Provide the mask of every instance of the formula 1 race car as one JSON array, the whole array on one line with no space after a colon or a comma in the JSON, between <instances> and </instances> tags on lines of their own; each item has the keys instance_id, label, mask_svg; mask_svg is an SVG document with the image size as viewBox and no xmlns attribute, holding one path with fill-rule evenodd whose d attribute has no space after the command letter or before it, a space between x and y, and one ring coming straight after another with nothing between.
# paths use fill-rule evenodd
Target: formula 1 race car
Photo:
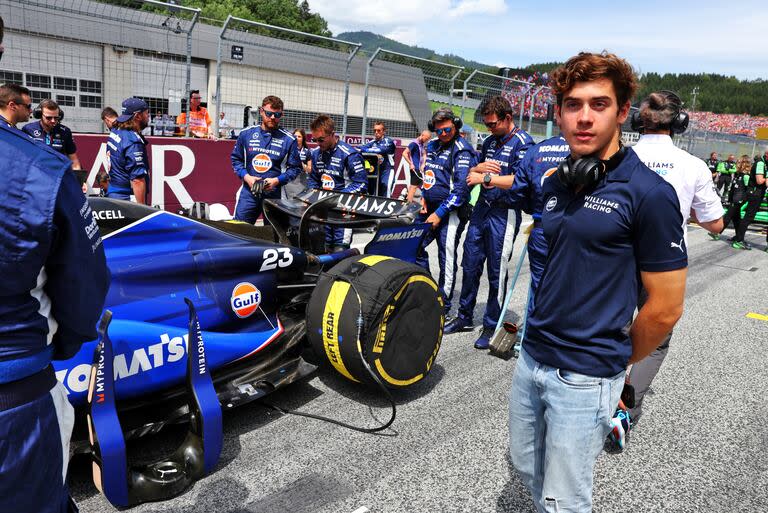
<instances>
[{"instance_id":1,"label":"formula 1 race car","mask_svg":"<svg viewBox=\"0 0 768 513\"><path fill-rule=\"evenodd\" d=\"M186 421L189 416L186 360L189 318L185 298L195 304L217 398L223 410L239 406L312 374L321 362L357 382L371 382L365 367L369 366L388 388L407 386L422 379L432 366L442 338L443 312L438 287L427 272L411 263L429 225L413 225L418 206L387 198L307 190L294 200L264 200L267 226L199 219L123 201L92 197L89 202L101 231L112 281L104 308L112 313L109 334L113 348L114 396L126 440L158 431L166 424ZM73 446L80 451L88 450L86 422L88 391L96 341L86 343L72 359L54 363L57 378L66 386L77 417ZM333 228L376 228L376 232L362 256L356 249L324 254L325 230Z\"/></svg>"}]
</instances>

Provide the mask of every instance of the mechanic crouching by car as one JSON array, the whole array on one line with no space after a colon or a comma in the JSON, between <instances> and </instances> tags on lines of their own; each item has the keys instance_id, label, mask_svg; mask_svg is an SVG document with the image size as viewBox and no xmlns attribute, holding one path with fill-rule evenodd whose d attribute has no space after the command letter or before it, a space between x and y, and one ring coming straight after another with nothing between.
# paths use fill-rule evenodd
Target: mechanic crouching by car
<instances>
[{"instance_id":1,"label":"mechanic crouching by car","mask_svg":"<svg viewBox=\"0 0 768 513\"><path fill-rule=\"evenodd\" d=\"M109 161L109 186L106 196L114 199L129 200L133 199L140 204L147 204L147 191L149 176L149 163L146 150L146 141L140 132L149 125L149 111L147 103L138 98L132 97L122 101L122 112L113 123L107 142Z\"/></svg>"},{"instance_id":2,"label":"mechanic crouching by car","mask_svg":"<svg viewBox=\"0 0 768 513\"><path fill-rule=\"evenodd\" d=\"M74 412L64 387L57 381L51 363L52 359L72 358L83 342L97 338L96 325L109 284L109 276L98 228L66 157L36 143L19 130L0 122L0 175L5 185L0 191L0 309L0 512L64 513L78 510L69 496L65 481L69 455L69 443L74 421Z\"/></svg>"},{"instance_id":3,"label":"mechanic crouching by car","mask_svg":"<svg viewBox=\"0 0 768 513\"><path fill-rule=\"evenodd\" d=\"M234 219L254 224L263 211L262 200L266 198L278 199L281 195L280 187L295 179L302 170L302 165L296 139L290 132L279 127L283 112L284 105L282 100L275 96L268 96L263 99L260 109L261 124L241 130L230 158L234 172L243 182L237 200Z\"/></svg>"},{"instance_id":4,"label":"mechanic crouching by car","mask_svg":"<svg viewBox=\"0 0 768 513\"><path fill-rule=\"evenodd\" d=\"M422 209L419 222L431 223L432 229L425 237L416 262L429 271L429 259L425 248L436 239L438 250L439 276L438 280L446 314L450 311L457 269L457 248L462 233L470 214L469 194L466 182L468 171L477 164L475 154L468 142L458 134L463 123L449 108L441 108L434 113L429 124L429 129L436 134L437 139L429 142L426 151L426 160L422 181Z\"/></svg>"},{"instance_id":5,"label":"mechanic crouching by car","mask_svg":"<svg viewBox=\"0 0 768 513\"><path fill-rule=\"evenodd\" d=\"M328 115L319 115L310 125L312 136L318 146L311 154L311 171L308 177L307 184L308 188L328 190L350 193L365 193L367 188L367 176L362 157L359 151L350 145L339 140L335 132L335 122ZM326 226L326 245L329 252L340 251L348 248L351 242L352 230Z\"/></svg>"}]
</instances>

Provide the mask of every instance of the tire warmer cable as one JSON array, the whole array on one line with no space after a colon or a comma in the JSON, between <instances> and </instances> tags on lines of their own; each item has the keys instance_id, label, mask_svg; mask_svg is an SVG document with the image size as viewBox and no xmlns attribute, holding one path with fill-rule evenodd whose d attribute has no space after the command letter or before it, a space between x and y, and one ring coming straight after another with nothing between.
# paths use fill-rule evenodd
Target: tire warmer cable
<instances>
[{"instance_id":1,"label":"tire warmer cable","mask_svg":"<svg viewBox=\"0 0 768 513\"><path fill-rule=\"evenodd\" d=\"M290 414L323 421L363 433L375 433L383 431L389 428L393 423L396 417L396 403L390 392L375 374L366 360L363 353L361 339L361 334L364 323L362 312L362 299L357 289L351 280L340 278L350 284L357 298L359 309L357 320L357 346L358 352L364 367L370 376L383 392L390 404L392 411L390 418L386 423L374 428L365 428L356 426L340 421L326 417L282 408L267 402L258 401L264 406L284 414Z\"/></svg>"}]
</instances>

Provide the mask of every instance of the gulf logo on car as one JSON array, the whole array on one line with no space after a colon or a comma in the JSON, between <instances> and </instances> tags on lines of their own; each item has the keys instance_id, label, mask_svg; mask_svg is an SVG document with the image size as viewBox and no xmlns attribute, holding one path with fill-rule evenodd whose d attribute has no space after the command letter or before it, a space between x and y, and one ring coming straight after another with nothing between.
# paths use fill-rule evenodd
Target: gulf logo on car
<instances>
[{"instance_id":1,"label":"gulf logo on car","mask_svg":"<svg viewBox=\"0 0 768 513\"><path fill-rule=\"evenodd\" d=\"M324 173L321 177L321 183L322 189L327 190L333 190L335 186L335 182L332 176L329 175Z\"/></svg>"},{"instance_id":2,"label":"gulf logo on car","mask_svg":"<svg viewBox=\"0 0 768 513\"><path fill-rule=\"evenodd\" d=\"M272 161L268 155L262 153L254 157L252 161L252 165L255 171L259 173L264 173L270 170L272 166Z\"/></svg>"},{"instance_id":3,"label":"gulf logo on car","mask_svg":"<svg viewBox=\"0 0 768 513\"><path fill-rule=\"evenodd\" d=\"M246 318L253 314L258 308L262 298L261 293L258 288L251 283L247 282L241 282L234 287L230 301L233 312L240 318Z\"/></svg>"},{"instance_id":4,"label":"gulf logo on car","mask_svg":"<svg viewBox=\"0 0 768 513\"><path fill-rule=\"evenodd\" d=\"M434 186L436 181L435 179L435 175L433 170L428 169L424 171L423 180L423 184L425 189L429 189Z\"/></svg>"}]
</instances>

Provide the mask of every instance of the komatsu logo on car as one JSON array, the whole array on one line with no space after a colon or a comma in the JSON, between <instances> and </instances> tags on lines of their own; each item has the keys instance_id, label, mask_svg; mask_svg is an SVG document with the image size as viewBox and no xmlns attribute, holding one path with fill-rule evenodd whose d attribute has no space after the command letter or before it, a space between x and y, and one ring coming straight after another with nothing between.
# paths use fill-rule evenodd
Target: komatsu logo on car
<instances>
[{"instance_id":1,"label":"komatsu logo on car","mask_svg":"<svg viewBox=\"0 0 768 513\"><path fill-rule=\"evenodd\" d=\"M418 229L414 228L406 232L394 233L388 233L380 235L376 239L377 242L382 241L405 240L420 237L424 233L425 229Z\"/></svg>"},{"instance_id":2,"label":"komatsu logo on car","mask_svg":"<svg viewBox=\"0 0 768 513\"><path fill-rule=\"evenodd\" d=\"M160 342L135 349L132 353L116 354L113 358L114 380L118 381L162 366L167 363L173 363L183 359L187 346L188 334L171 338L168 333L160 334ZM56 372L57 379L64 385L68 392L79 393L85 392L88 388L92 367L90 363L84 363L69 369L63 369ZM96 392L103 391L103 382L98 380L98 369L97 371ZM97 369L103 368L103 352Z\"/></svg>"},{"instance_id":3,"label":"komatsu logo on car","mask_svg":"<svg viewBox=\"0 0 768 513\"><path fill-rule=\"evenodd\" d=\"M262 298L261 291L251 283L247 282L240 282L233 290L231 298L231 307L234 313L240 318L246 318L253 314L258 308Z\"/></svg>"}]
</instances>

